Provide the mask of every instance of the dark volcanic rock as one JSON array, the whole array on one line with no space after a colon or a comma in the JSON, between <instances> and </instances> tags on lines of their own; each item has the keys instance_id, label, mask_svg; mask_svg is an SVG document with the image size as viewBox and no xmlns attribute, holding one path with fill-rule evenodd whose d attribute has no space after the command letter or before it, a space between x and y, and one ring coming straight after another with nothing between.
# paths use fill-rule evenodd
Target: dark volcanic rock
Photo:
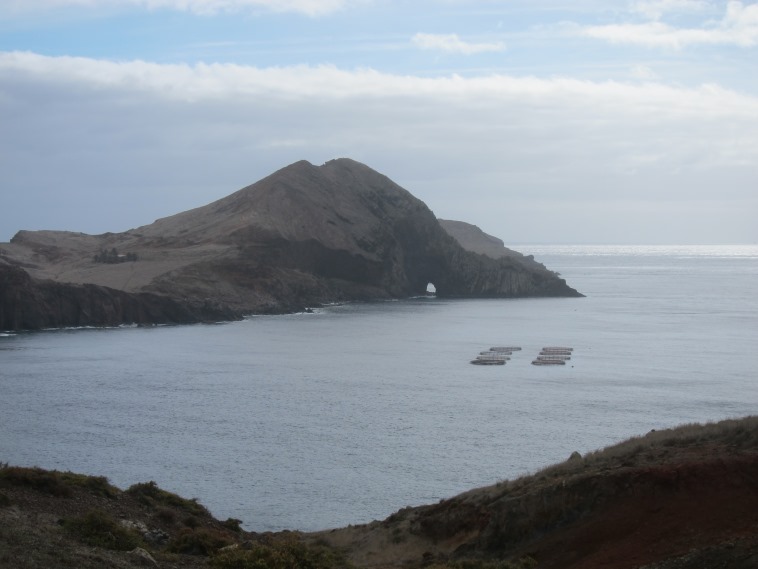
<instances>
[{"instance_id":1,"label":"dark volcanic rock","mask_svg":"<svg viewBox=\"0 0 758 569\"><path fill-rule=\"evenodd\" d=\"M504 243L501 239L485 233L477 226L461 221L439 219L438 221L445 231L456 239L465 249L494 258L499 258L507 256L511 256L521 258L526 258L521 253L505 247Z\"/></svg>"},{"instance_id":2,"label":"dark volcanic rock","mask_svg":"<svg viewBox=\"0 0 758 569\"><path fill-rule=\"evenodd\" d=\"M121 234L90 235L61 232L19 232L9 244L0 247L0 258L6 260L7 283L0 292L0 302L6 315L0 322L0 330L79 325L216 320L254 313L293 311L326 302L408 297L425 293L428 283L434 283L438 297L466 297L581 296L554 273L529 258L516 254L493 258L464 249L441 225L426 205L386 177L350 159L338 159L318 167L301 160L221 200ZM96 262L101 251L126 254L132 262L105 264ZM20 272L29 272L29 282L23 285Z\"/></svg>"},{"instance_id":3,"label":"dark volcanic rock","mask_svg":"<svg viewBox=\"0 0 758 569\"><path fill-rule=\"evenodd\" d=\"M533 255L525 255L517 251L507 248L502 240L486 233L476 226L465 222L459 221L439 219L440 224L446 232L456 239L464 249L496 259L505 258L513 258L518 260L522 263L537 268L546 269L544 265L535 261Z\"/></svg>"},{"instance_id":4,"label":"dark volcanic rock","mask_svg":"<svg viewBox=\"0 0 758 569\"><path fill-rule=\"evenodd\" d=\"M240 315L224 306L215 306L209 303L183 302L164 296L148 293L129 293L101 286L89 284L82 285L35 280L20 268L0 262L0 330L26 330L68 327L95 326L113 326L124 324L190 323L236 319Z\"/></svg>"}]
</instances>

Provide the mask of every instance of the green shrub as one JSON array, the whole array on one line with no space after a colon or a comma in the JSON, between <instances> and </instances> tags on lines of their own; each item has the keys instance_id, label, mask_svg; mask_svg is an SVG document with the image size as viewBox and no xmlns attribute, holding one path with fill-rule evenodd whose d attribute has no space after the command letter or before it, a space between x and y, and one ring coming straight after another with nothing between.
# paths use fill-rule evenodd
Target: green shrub
<instances>
[{"instance_id":1,"label":"green shrub","mask_svg":"<svg viewBox=\"0 0 758 569\"><path fill-rule=\"evenodd\" d=\"M169 552L193 555L202 555L207 556L226 546L230 545L235 542L228 535L216 530L204 528L197 529L183 528L178 534L169 541L167 548Z\"/></svg>"},{"instance_id":2,"label":"green shrub","mask_svg":"<svg viewBox=\"0 0 758 569\"><path fill-rule=\"evenodd\" d=\"M6 507L11 505L11 501L9 497L4 494L0 492L0 507Z\"/></svg>"},{"instance_id":3,"label":"green shrub","mask_svg":"<svg viewBox=\"0 0 758 569\"><path fill-rule=\"evenodd\" d=\"M194 499L186 499L175 494L162 489L153 481L145 483L141 483L135 484L128 488L126 492L148 506L171 506L185 511L194 515L209 515L208 510Z\"/></svg>"},{"instance_id":4,"label":"green shrub","mask_svg":"<svg viewBox=\"0 0 758 569\"><path fill-rule=\"evenodd\" d=\"M115 498L119 492L115 487L110 484L107 477L101 476L88 476L84 482L84 486L89 489L111 498Z\"/></svg>"},{"instance_id":5,"label":"green shrub","mask_svg":"<svg viewBox=\"0 0 758 569\"><path fill-rule=\"evenodd\" d=\"M161 508L157 510L156 515L157 518L164 523L172 525L176 523L176 515L174 511L170 509L166 508Z\"/></svg>"},{"instance_id":6,"label":"green shrub","mask_svg":"<svg viewBox=\"0 0 758 569\"><path fill-rule=\"evenodd\" d=\"M229 518L223 522L222 521L222 526L228 529L237 533L240 533L242 530L241 526L242 520L234 518Z\"/></svg>"},{"instance_id":7,"label":"green shrub","mask_svg":"<svg viewBox=\"0 0 758 569\"><path fill-rule=\"evenodd\" d=\"M52 495L62 497L68 497L72 495L72 488L79 487L110 498L116 497L119 492L117 488L109 484L108 479L102 476L90 476L68 472L49 471L38 467L10 467L6 465L0 468L0 485L9 486L19 486L31 488Z\"/></svg>"},{"instance_id":8,"label":"green shrub","mask_svg":"<svg viewBox=\"0 0 758 569\"><path fill-rule=\"evenodd\" d=\"M120 493L119 489L109 483L108 478L103 476L89 476L67 472L59 474L63 483L70 487L75 486L82 487L94 493L110 498L114 498Z\"/></svg>"},{"instance_id":9,"label":"green shrub","mask_svg":"<svg viewBox=\"0 0 758 569\"><path fill-rule=\"evenodd\" d=\"M142 540L135 532L125 528L106 513L99 510L92 510L83 516L63 521L64 529L80 541L90 546L122 551L128 551L142 545Z\"/></svg>"},{"instance_id":10,"label":"green shrub","mask_svg":"<svg viewBox=\"0 0 758 569\"><path fill-rule=\"evenodd\" d=\"M503 560L465 559L442 564L436 564L432 565L427 569L536 569L539 565L533 557L528 556L517 559Z\"/></svg>"},{"instance_id":11,"label":"green shrub","mask_svg":"<svg viewBox=\"0 0 758 569\"><path fill-rule=\"evenodd\" d=\"M342 556L332 549L320 546L307 546L295 539L282 539L265 543L254 543L250 549L236 549L220 552L210 560L210 565L215 569L347 569L351 566Z\"/></svg>"},{"instance_id":12,"label":"green shrub","mask_svg":"<svg viewBox=\"0 0 758 569\"><path fill-rule=\"evenodd\" d=\"M70 496L72 492L69 486L66 485L57 471L49 471L36 467L29 468L25 467L9 467L7 466L0 471L0 485L6 486L18 486L31 488L54 496L65 497Z\"/></svg>"},{"instance_id":13,"label":"green shrub","mask_svg":"<svg viewBox=\"0 0 758 569\"><path fill-rule=\"evenodd\" d=\"M386 521L389 523L393 523L402 521L406 519L409 513L413 512L413 507L407 506L389 516Z\"/></svg>"}]
</instances>

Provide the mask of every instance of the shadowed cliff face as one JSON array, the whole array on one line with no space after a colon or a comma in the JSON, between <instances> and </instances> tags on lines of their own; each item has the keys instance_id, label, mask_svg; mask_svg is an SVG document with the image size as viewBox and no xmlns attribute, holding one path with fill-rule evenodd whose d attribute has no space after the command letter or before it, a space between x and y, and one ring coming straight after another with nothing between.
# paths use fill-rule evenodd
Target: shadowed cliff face
<instances>
[{"instance_id":1,"label":"shadowed cliff face","mask_svg":"<svg viewBox=\"0 0 758 569\"><path fill-rule=\"evenodd\" d=\"M0 258L29 275L35 295L51 295L54 282L68 286L56 289L61 298L89 297L91 306L85 311L71 308L57 325L97 325L127 322L170 321L174 313L178 321L217 319L220 314L232 318L251 313L287 312L326 302L404 297L425 294L428 283L434 283L438 297L466 297L581 296L554 273L518 254L495 258L465 250L441 225L426 205L385 176L351 159L338 159L317 167L302 160L211 204L159 220L149 225L118 234L90 235L62 232L19 232L9 244L0 244ZM0 321L0 329L17 329L20 322L50 321L41 315L19 318L19 305L26 313L51 311L50 303L33 301L22 289L6 286L0 301L16 316ZM111 257L129 262L107 263L97 262L103 251L113 252ZM163 302L161 310L146 308Z\"/></svg>"},{"instance_id":2,"label":"shadowed cliff face","mask_svg":"<svg viewBox=\"0 0 758 569\"><path fill-rule=\"evenodd\" d=\"M96 326L102 327L115 326L126 323L133 324L186 323L229 320L239 316L227 307L210 302L182 301L150 293L129 293L91 284L80 285L34 280L20 268L0 263L0 329L11 330L28 330L67 327Z\"/></svg>"}]
</instances>

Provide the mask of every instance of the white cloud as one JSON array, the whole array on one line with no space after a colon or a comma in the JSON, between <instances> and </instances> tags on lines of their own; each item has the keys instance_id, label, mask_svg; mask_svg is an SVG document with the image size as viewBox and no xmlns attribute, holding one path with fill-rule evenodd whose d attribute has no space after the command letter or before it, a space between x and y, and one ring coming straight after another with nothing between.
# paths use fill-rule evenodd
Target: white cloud
<instances>
[{"instance_id":1,"label":"white cloud","mask_svg":"<svg viewBox=\"0 0 758 569\"><path fill-rule=\"evenodd\" d=\"M455 75L433 78L382 73L369 69L344 70L330 65L260 68L237 65L166 65L140 61L120 62L13 52L0 54L0 114L4 130L0 142L0 169L3 173L4 207L0 209L0 242L19 229L60 228L91 232L124 230L214 200L301 158L317 163L341 156L352 157L386 174L423 199L439 216L469 220L508 240L570 240L581 229L583 239L604 227L599 220L608 218L618 200L634 200L653 208L664 199L673 204L670 215L691 225L693 234L712 218L685 215L689 203L718 196L740 217L723 221L731 241L756 239L751 207L758 170L758 98L710 85L687 89L646 82L619 83L498 75L464 78ZM548 227L534 204L587 204L583 218L567 214ZM627 227L644 226L641 219L631 218ZM656 239L646 225L644 239Z\"/></svg>"},{"instance_id":2,"label":"white cloud","mask_svg":"<svg viewBox=\"0 0 758 569\"><path fill-rule=\"evenodd\" d=\"M695 12L703 10L708 7L708 3L703 0L640 0L632 4L631 11L639 13L651 19L657 20L661 18L666 14L672 12Z\"/></svg>"},{"instance_id":3,"label":"white cloud","mask_svg":"<svg viewBox=\"0 0 758 569\"><path fill-rule=\"evenodd\" d=\"M11 0L0 11L21 12L29 12L49 9L71 7L98 8L106 8L111 9L117 6L130 6L151 9L165 9L190 12L197 14L214 14L222 12L234 12L252 9L261 9L279 12L291 12L300 13L310 16L320 16L346 8L349 0Z\"/></svg>"},{"instance_id":4,"label":"white cloud","mask_svg":"<svg viewBox=\"0 0 758 569\"><path fill-rule=\"evenodd\" d=\"M752 4L745 7L741 2L735 1L730 1L727 6L727 12L723 22L723 27L729 29L739 32L747 32L752 34L754 40L758 29L758 4Z\"/></svg>"},{"instance_id":5,"label":"white cloud","mask_svg":"<svg viewBox=\"0 0 758 569\"><path fill-rule=\"evenodd\" d=\"M537 104L586 105L591 108L598 104L617 107L630 114L639 111L720 116L724 114L758 116L758 99L712 85L691 89L656 84L640 85L610 81L598 82L564 78L545 78L492 75L467 78L455 75L432 78L384 73L369 68L346 70L330 65L274 67L264 68L234 64L161 64L137 60L125 62L66 56L54 57L27 52L0 52L0 73L22 75L59 84L77 84L89 89L109 89L127 92L146 92L164 99L181 101L230 100L241 97L275 97L285 101L312 100L341 100L352 98L378 99L400 97L419 99L460 100L479 105L524 98Z\"/></svg>"},{"instance_id":6,"label":"white cloud","mask_svg":"<svg viewBox=\"0 0 758 569\"><path fill-rule=\"evenodd\" d=\"M647 81L651 81L657 79L657 75L650 67L643 65L638 64L632 67L630 71L630 75L634 78L640 80Z\"/></svg>"},{"instance_id":7,"label":"white cloud","mask_svg":"<svg viewBox=\"0 0 758 569\"><path fill-rule=\"evenodd\" d=\"M505 44L501 42L472 43L461 40L457 34L440 34L418 33L412 37L413 43L421 49L442 51L452 53L457 53L468 55L485 52L499 52L505 50Z\"/></svg>"},{"instance_id":8,"label":"white cloud","mask_svg":"<svg viewBox=\"0 0 758 569\"><path fill-rule=\"evenodd\" d=\"M724 18L715 25L696 28L678 28L657 20L639 24L618 24L582 27L579 34L617 44L633 44L646 46L679 49L692 45L731 45L743 47L752 47L758 45L758 4L745 5L737 1L729 1Z\"/></svg>"}]
</instances>

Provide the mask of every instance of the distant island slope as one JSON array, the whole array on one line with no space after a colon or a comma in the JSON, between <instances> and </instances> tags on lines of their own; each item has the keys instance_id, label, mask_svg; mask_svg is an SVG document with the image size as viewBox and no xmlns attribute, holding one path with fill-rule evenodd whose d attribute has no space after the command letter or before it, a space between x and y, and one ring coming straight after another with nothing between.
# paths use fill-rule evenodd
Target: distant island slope
<instances>
[{"instance_id":1,"label":"distant island slope","mask_svg":"<svg viewBox=\"0 0 758 569\"><path fill-rule=\"evenodd\" d=\"M9 243L0 244L0 330L38 329L51 327L194 322L238 319L247 314L292 312L331 302L401 298L424 294L430 282L440 298L499 298L537 296L582 296L556 274L534 260L505 248L499 240L461 222L438 221L426 205L387 177L351 159L337 159L317 167L305 161L297 162L216 202L126 232L97 235L57 231L19 231Z\"/></svg>"}]
</instances>

